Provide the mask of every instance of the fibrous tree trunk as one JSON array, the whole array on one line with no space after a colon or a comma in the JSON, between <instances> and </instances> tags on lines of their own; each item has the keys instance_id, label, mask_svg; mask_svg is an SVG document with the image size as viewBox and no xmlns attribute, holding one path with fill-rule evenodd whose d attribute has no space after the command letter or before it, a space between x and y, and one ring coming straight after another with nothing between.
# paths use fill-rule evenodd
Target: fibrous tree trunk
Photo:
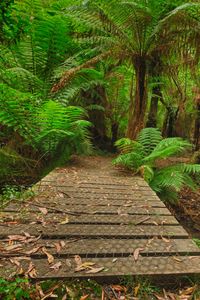
<instances>
[{"instance_id":1,"label":"fibrous tree trunk","mask_svg":"<svg viewBox=\"0 0 200 300\"><path fill-rule=\"evenodd\" d=\"M172 107L169 106L165 108L167 109L167 110L165 118L163 125L162 135L165 137L173 137L174 135L174 131L176 119L177 119L178 109L176 109Z\"/></svg>"},{"instance_id":2,"label":"fibrous tree trunk","mask_svg":"<svg viewBox=\"0 0 200 300\"><path fill-rule=\"evenodd\" d=\"M136 82L135 89L135 97L132 97L132 88L131 86L130 100L129 113L129 117L127 133L127 137L134 139L138 136L137 135L144 126L145 120L145 115L147 103L147 81L146 83L147 72L145 59L143 57L139 57L134 61L135 73L135 78Z\"/></svg>"},{"instance_id":3,"label":"fibrous tree trunk","mask_svg":"<svg viewBox=\"0 0 200 300\"><path fill-rule=\"evenodd\" d=\"M157 122L158 104L159 100L162 98L162 94L161 89L159 84L155 86L154 86L152 90L152 96L150 106L149 112L148 116L147 127L157 127Z\"/></svg>"},{"instance_id":4,"label":"fibrous tree trunk","mask_svg":"<svg viewBox=\"0 0 200 300\"><path fill-rule=\"evenodd\" d=\"M91 129L92 138L95 145L102 149L108 149L110 146L110 141L106 133L106 119L105 112L102 110L94 109L88 111L89 119L90 121L93 125ZM100 86L96 86L94 90L89 90L85 92L82 92L82 95L85 99L85 101L88 106L93 105L97 105L105 107L106 97L106 92L104 87L99 85Z\"/></svg>"},{"instance_id":5,"label":"fibrous tree trunk","mask_svg":"<svg viewBox=\"0 0 200 300\"><path fill-rule=\"evenodd\" d=\"M200 98L198 99L197 100L197 108L196 108L197 110L195 122L194 134L194 138L193 138L195 146L196 151L197 150L199 149L200 139Z\"/></svg>"}]
</instances>

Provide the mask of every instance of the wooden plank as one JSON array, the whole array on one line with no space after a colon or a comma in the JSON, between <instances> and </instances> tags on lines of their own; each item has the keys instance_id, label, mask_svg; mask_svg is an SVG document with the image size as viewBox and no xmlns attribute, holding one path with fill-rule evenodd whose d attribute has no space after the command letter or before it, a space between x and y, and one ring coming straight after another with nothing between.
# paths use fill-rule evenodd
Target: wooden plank
<instances>
[{"instance_id":1,"label":"wooden plank","mask_svg":"<svg viewBox=\"0 0 200 300\"><path fill-rule=\"evenodd\" d=\"M63 197L48 198L48 203L55 203L58 205L63 205L63 203L66 205L75 205L104 206L108 206L129 207L157 207L164 208L166 207L164 203L157 199L157 200L145 200L137 199L139 200L132 199L134 200L120 199L111 199L103 197L101 198L93 198L95 199L80 197L74 197L72 198L65 195L63 195ZM43 203L47 202L46 200L46 196L39 196L34 198L37 201L41 201L38 203Z\"/></svg>"},{"instance_id":2,"label":"wooden plank","mask_svg":"<svg viewBox=\"0 0 200 300\"><path fill-rule=\"evenodd\" d=\"M150 216L144 215L127 215L123 216L117 215L119 216L113 215L86 215L74 216L68 215L64 213L63 214L57 213L49 213L45 216L40 212L27 212L24 211L20 212L0 212L0 220L2 223L8 221L16 221L23 224L32 222L41 223L39 222L52 223L59 223L67 218L70 224L124 224L147 225L151 224L156 226L158 224L165 226L168 225L178 225L178 221L172 216L158 216L154 215Z\"/></svg>"},{"instance_id":3,"label":"wooden plank","mask_svg":"<svg viewBox=\"0 0 200 300\"><path fill-rule=\"evenodd\" d=\"M37 253L31 253L30 256L34 258L39 258L46 257L42 251L42 247L44 247L55 257L71 257L78 254L82 257L127 257L134 254L135 249L141 248L143 249L140 254L142 256L167 256L178 255L182 256L193 255L200 255L200 249L196 247L192 240L180 239L172 239L165 241L165 240L156 238L152 239L108 239L72 239L64 239L61 241L65 243L65 245L61 247L59 252L57 252L57 246L60 241L56 239L40 239L36 242L34 242L34 247L33 244L17 242L21 250L16 252L15 251L11 252L4 251L2 250L8 246L8 242L1 242L0 240L1 250L0 257L13 257L25 255L34 248L34 249L38 248Z\"/></svg>"},{"instance_id":4,"label":"wooden plank","mask_svg":"<svg viewBox=\"0 0 200 300\"><path fill-rule=\"evenodd\" d=\"M144 190L142 191L138 190L132 191L130 190L126 192L121 190L114 190L94 189L90 189L90 188L86 190L87 189L80 188L74 189L76 188L67 188L63 186L62 186L54 188L62 192L68 193L73 195L75 194L79 195L80 193L86 196L88 194L93 194L102 196L103 195L108 195L112 196L115 195L119 196L119 195L124 197L129 196L139 195L148 196L156 196L156 193L151 190Z\"/></svg>"},{"instance_id":5,"label":"wooden plank","mask_svg":"<svg viewBox=\"0 0 200 300\"><path fill-rule=\"evenodd\" d=\"M132 215L148 215L167 216L171 215L171 214L168 209L164 207L162 208L154 208L147 206L144 205L140 207L119 207L119 208L115 206L109 207L110 206L106 207L103 206L101 207L89 205L67 205L63 204L57 205L59 204L55 203L48 202L48 198L45 202L36 203L42 207L46 207L47 205L49 213L51 211L55 212L57 208L60 212L75 212L78 214L102 214L106 215L110 214L121 215L125 214ZM40 211L39 208L34 206L34 204L29 203L28 202L26 206L19 206L12 204L8 205L5 209L4 211L8 212L21 211L19 210L30 211ZM48 207L52 206L52 210Z\"/></svg>"},{"instance_id":6,"label":"wooden plank","mask_svg":"<svg viewBox=\"0 0 200 300\"><path fill-rule=\"evenodd\" d=\"M149 191L149 186L141 186L134 184L136 185L127 185L115 183L100 183L96 182L78 181L70 181L70 184L65 182L62 184L61 184L56 181L51 182L47 181L42 181L37 185L39 186L46 187L44 186L57 187L69 188L78 189L85 189L104 190L108 191L110 190L125 191L123 192L129 191L127 192L133 191L131 192L140 191Z\"/></svg>"},{"instance_id":7,"label":"wooden plank","mask_svg":"<svg viewBox=\"0 0 200 300\"><path fill-rule=\"evenodd\" d=\"M37 278L41 280L55 278L59 279L86 278L91 278L91 276L97 279L104 278L106 277L106 281L112 278L121 277L125 275L140 276L149 275L149 276L174 275L183 275L200 274L200 257L196 256L178 257L180 256L173 257L141 257L136 261L134 261L133 257L118 258L114 264L112 258L95 258L83 259L82 262L86 262L95 263L94 267L100 267L104 268L101 272L92 274L87 274L86 271L79 272L75 272L76 265L75 264L74 259L55 259L54 264L60 262L62 267L56 271L50 268L52 266L47 261L47 259L33 259L31 260L37 272ZM17 272L20 268L10 262L9 259L5 260L0 259L0 264L3 264L4 268L0 268L0 277L11 278L15 277L19 271ZM20 263L24 272L28 270L30 261L25 259L20 261Z\"/></svg>"},{"instance_id":8,"label":"wooden plank","mask_svg":"<svg viewBox=\"0 0 200 300\"><path fill-rule=\"evenodd\" d=\"M131 238L147 238L157 236L163 236L181 238L187 238L188 236L187 232L180 226L163 226L147 225L149 226L142 225L138 226L130 225L93 225L81 224L83 225L75 224L69 224L53 226L49 226L45 227L39 224L30 225L24 224L25 225L17 224L13 225L15 226L5 227L4 228L3 232L0 232L0 237L4 238L9 235L19 234L23 234L24 231L32 235L40 235L44 238L52 238L75 237L85 237L98 238L102 237Z\"/></svg>"}]
</instances>

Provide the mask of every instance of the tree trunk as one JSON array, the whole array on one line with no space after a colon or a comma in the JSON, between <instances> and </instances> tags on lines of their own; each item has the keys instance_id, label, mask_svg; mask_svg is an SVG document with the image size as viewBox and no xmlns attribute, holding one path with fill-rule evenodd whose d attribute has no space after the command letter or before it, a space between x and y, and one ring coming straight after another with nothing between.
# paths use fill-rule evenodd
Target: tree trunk
<instances>
[{"instance_id":1,"label":"tree trunk","mask_svg":"<svg viewBox=\"0 0 200 300\"><path fill-rule=\"evenodd\" d=\"M176 119L177 119L178 109L175 110L173 107L167 107L167 111L165 119L163 125L162 135L165 137L173 137L174 135L174 131Z\"/></svg>"},{"instance_id":2,"label":"tree trunk","mask_svg":"<svg viewBox=\"0 0 200 300\"><path fill-rule=\"evenodd\" d=\"M200 139L200 98L199 100L199 104L197 101L197 112L195 122L194 134L194 138L195 150L198 150L199 149Z\"/></svg>"},{"instance_id":3,"label":"tree trunk","mask_svg":"<svg viewBox=\"0 0 200 300\"><path fill-rule=\"evenodd\" d=\"M100 148L101 149L110 149L110 145L111 143L106 133L106 127L105 112L102 110L97 110L93 109L95 110L89 110L88 113L90 122L93 124L91 131L94 144ZM95 87L95 91L90 90L82 92L82 96L85 98L85 102L88 106L93 104L98 105L105 107L106 99L106 92L104 87L99 85Z\"/></svg>"},{"instance_id":4,"label":"tree trunk","mask_svg":"<svg viewBox=\"0 0 200 300\"><path fill-rule=\"evenodd\" d=\"M152 96L151 101L150 108L148 116L147 127L157 127L157 120L158 104L159 100L162 96L162 92L161 91L159 83L158 85L154 86L152 90Z\"/></svg>"},{"instance_id":5,"label":"tree trunk","mask_svg":"<svg viewBox=\"0 0 200 300\"><path fill-rule=\"evenodd\" d=\"M144 126L146 106L147 104L147 87L146 78L147 72L146 67L146 63L144 58L141 57L136 59L134 64L135 68L135 77L136 81L135 94L135 98L134 100L130 92L130 96L129 117L127 133L127 137L132 138L130 139L135 139L140 131Z\"/></svg>"},{"instance_id":6,"label":"tree trunk","mask_svg":"<svg viewBox=\"0 0 200 300\"><path fill-rule=\"evenodd\" d=\"M114 147L114 143L115 143L118 137L118 133L119 125L118 123L114 122L111 126L112 139L111 140L112 147Z\"/></svg>"}]
</instances>

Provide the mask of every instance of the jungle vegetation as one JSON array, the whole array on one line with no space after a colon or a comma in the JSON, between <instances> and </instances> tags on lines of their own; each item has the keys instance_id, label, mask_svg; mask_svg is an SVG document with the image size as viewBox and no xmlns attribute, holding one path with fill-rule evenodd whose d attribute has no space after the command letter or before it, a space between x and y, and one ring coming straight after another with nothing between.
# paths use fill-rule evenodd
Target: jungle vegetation
<instances>
[{"instance_id":1,"label":"jungle vegetation","mask_svg":"<svg viewBox=\"0 0 200 300\"><path fill-rule=\"evenodd\" d=\"M47 168L52 168L67 161L72 153L90 153L96 149L116 151L115 142L120 147L120 139L126 137L125 144L141 146L141 130L146 127L151 128L158 139L155 147L159 148L157 155L164 155L165 147L171 147L170 153L178 155L179 151L171 151L178 145L180 150L198 151L200 142L200 70L199 66L200 46L200 1L166 0L59 0L5 0L0 2L0 186L27 182L27 177L32 181ZM141 165L150 183L154 190L162 170L155 172L153 163L157 156L152 157L154 149L144 150ZM179 187L187 182L191 185L190 174L195 168L182 166L183 173L176 169ZM125 153L116 160L124 159Z\"/></svg>"}]
</instances>

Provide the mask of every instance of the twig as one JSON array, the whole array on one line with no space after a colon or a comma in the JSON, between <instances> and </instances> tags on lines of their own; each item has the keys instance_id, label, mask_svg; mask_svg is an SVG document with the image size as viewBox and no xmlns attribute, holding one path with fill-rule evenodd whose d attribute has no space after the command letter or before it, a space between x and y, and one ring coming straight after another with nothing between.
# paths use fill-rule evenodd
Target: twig
<instances>
[{"instance_id":1,"label":"twig","mask_svg":"<svg viewBox=\"0 0 200 300\"><path fill-rule=\"evenodd\" d=\"M114 289L110 286L111 289L113 294L116 299L117 300L118 298L118 296Z\"/></svg>"},{"instance_id":2,"label":"twig","mask_svg":"<svg viewBox=\"0 0 200 300\"><path fill-rule=\"evenodd\" d=\"M137 225L141 224L150 219L150 217L146 217L145 219L141 220L134 224Z\"/></svg>"},{"instance_id":3,"label":"twig","mask_svg":"<svg viewBox=\"0 0 200 300\"><path fill-rule=\"evenodd\" d=\"M58 192L63 194L67 196L69 198L74 198L72 197L67 193L59 190L58 191Z\"/></svg>"}]
</instances>

